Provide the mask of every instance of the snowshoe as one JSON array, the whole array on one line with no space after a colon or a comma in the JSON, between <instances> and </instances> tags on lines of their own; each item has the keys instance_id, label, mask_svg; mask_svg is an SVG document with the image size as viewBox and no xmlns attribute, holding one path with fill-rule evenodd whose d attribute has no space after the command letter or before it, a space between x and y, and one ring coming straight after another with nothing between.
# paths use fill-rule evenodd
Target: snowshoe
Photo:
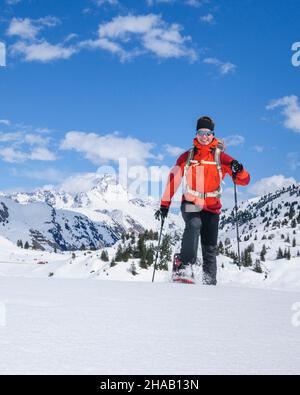
<instances>
[{"instance_id":1,"label":"snowshoe","mask_svg":"<svg viewBox=\"0 0 300 395\"><path fill-rule=\"evenodd\" d=\"M175 254L174 256L173 263L172 280L173 282L189 284L195 284L194 274L193 272L192 265L184 266L183 265L180 256L180 254Z\"/></svg>"}]
</instances>

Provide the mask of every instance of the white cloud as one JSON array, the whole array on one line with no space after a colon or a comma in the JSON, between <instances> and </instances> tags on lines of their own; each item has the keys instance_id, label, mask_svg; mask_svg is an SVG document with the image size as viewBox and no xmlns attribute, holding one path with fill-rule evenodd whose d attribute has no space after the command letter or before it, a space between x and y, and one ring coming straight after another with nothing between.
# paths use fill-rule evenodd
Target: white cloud
<instances>
[{"instance_id":1,"label":"white cloud","mask_svg":"<svg viewBox=\"0 0 300 395\"><path fill-rule=\"evenodd\" d=\"M16 163L23 162L25 161L27 157L26 154L20 151L16 151L14 148L10 147L8 147L0 149L0 156L3 161L10 163Z\"/></svg>"},{"instance_id":2,"label":"white cloud","mask_svg":"<svg viewBox=\"0 0 300 395\"><path fill-rule=\"evenodd\" d=\"M287 154L287 162L289 167L293 170L297 170L298 167L300 167L300 153L298 152L291 152Z\"/></svg>"},{"instance_id":3,"label":"white cloud","mask_svg":"<svg viewBox=\"0 0 300 395\"><path fill-rule=\"evenodd\" d=\"M78 34L72 33L68 34L67 36L63 41L64 43L69 42L73 40L78 38Z\"/></svg>"},{"instance_id":4,"label":"white cloud","mask_svg":"<svg viewBox=\"0 0 300 395\"><path fill-rule=\"evenodd\" d=\"M59 19L55 17L51 16L46 17L35 20L27 18L21 19L23 18L13 18L6 32L7 36L17 36L23 39L34 40L37 36L40 31L45 27L51 27L55 26L59 23Z\"/></svg>"},{"instance_id":5,"label":"white cloud","mask_svg":"<svg viewBox=\"0 0 300 395\"><path fill-rule=\"evenodd\" d=\"M105 4L112 5L119 5L119 1L117 0L95 0L95 3L99 6L101 6Z\"/></svg>"},{"instance_id":6,"label":"white cloud","mask_svg":"<svg viewBox=\"0 0 300 395\"><path fill-rule=\"evenodd\" d=\"M45 168L47 169L39 170L33 170L31 169L30 171L26 170L20 171L18 168L17 173L17 174L25 177L31 179L40 180L44 181L57 183L63 181L64 177L65 177L63 173L59 170L54 168Z\"/></svg>"},{"instance_id":7,"label":"white cloud","mask_svg":"<svg viewBox=\"0 0 300 395\"><path fill-rule=\"evenodd\" d=\"M206 64L208 64L213 65L217 67L220 73L220 74L225 75L230 73L234 73L236 70L237 66L232 63L228 62L224 62L216 58L206 58L202 61Z\"/></svg>"},{"instance_id":8,"label":"white cloud","mask_svg":"<svg viewBox=\"0 0 300 395\"><path fill-rule=\"evenodd\" d=\"M212 24L215 22L214 15L210 13L206 15L200 17L200 19L203 23Z\"/></svg>"},{"instance_id":9,"label":"white cloud","mask_svg":"<svg viewBox=\"0 0 300 395\"><path fill-rule=\"evenodd\" d=\"M60 44L53 45L45 41L37 43L27 43L19 41L11 46L12 53L15 55L24 55L24 59L28 62L37 61L44 63L60 59L68 59L78 51L75 47L65 47Z\"/></svg>"},{"instance_id":10,"label":"white cloud","mask_svg":"<svg viewBox=\"0 0 300 395\"><path fill-rule=\"evenodd\" d=\"M48 149L39 147L35 148L30 152L26 152L18 150L17 150L13 147L6 147L0 149L0 156L3 161L11 163L19 163L24 162L29 160L36 161L34 160L43 161L52 161L56 160L56 158L55 154L51 153Z\"/></svg>"},{"instance_id":11,"label":"white cloud","mask_svg":"<svg viewBox=\"0 0 300 395\"><path fill-rule=\"evenodd\" d=\"M49 149L42 147L35 147L32 152L28 155L28 159L32 160L45 161L54 161L57 159L56 155L49 150Z\"/></svg>"},{"instance_id":12,"label":"white cloud","mask_svg":"<svg viewBox=\"0 0 300 395\"><path fill-rule=\"evenodd\" d=\"M0 158L4 161L11 163L17 163L24 162L30 160L51 161L56 160L56 156L49 149L45 147L50 141L49 137L40 136L40 135L32 133L27 133L23 131L0 133ZM14 125L10 127L13 130L15 126Z\"/></svg>"},{"instance_id":13,"label":"white cloud","mask_svg":"<svg viewBox=\"0 0 300 395\"><path fill-rule=\"evenodd\" d=\"M119 158L126 158L130 165L142 165L146 164L147 159L156 158L154 154L150 151L154 148L154 144L150 143L145 143L135 138L129 137L122 138L115 134L101 136L94 133L88 133L76 131L70 131L65 136L60 146L60 149L65 150L72 150L84 154L86 159L97 165L112 162L118 163Z\"/></svg>"},{"instance_id":14,"label":"white cloud","mask_svg":"<svg viewBox=\"0 0 300 395\"><path fill-rule=\"evenodd\" d=\"M21 0L5 0L5 2L9 5L15 5L21 2Z\"/></svg>"},{"instance_id":15,"label":"white cloud","mask_svg":"<svg viewBox=\"0 0 300 395\"><path fill-rule=\"evenodd\" d=\"M222 205L224 209L233 209L235 205L234 194L234 188L232 187L228 187L223 190L222 197ZM247 200L252 197L244 188L238 188L237 190L238 202L246 201ZM226 181L226 185L227 183L229 181Z\"/></svg>"},{"instance_id":16,"label":"white cloud","mask_svg":"<svg viewBox=\"0 0 300 395\"><path fill-rule=\"evenodd\" d=\"M14 132L10 133L0 133L0 143L11 142L20 140L22 137L22 133L18 132Z\"/></svg>"},{"instance_id":17,"label":"white cloud","mask_svg":"<svg viewBox=\"0 0 300 395\"><path fill-rule=\"evenodd\" d=\"M282 175L276 175L266 178L264 178L258 181L250 187L248 189L249 192L254 195L259 196L270 193L293 184L297 184L297 181L292 177L288 178Z\"/></svg>"},{"instance_id":18,"label":"white cloud","mask_svg":"<svg viewBox=\"0 0 300 395\"><path fill-rule=\"evenodd\" d=\"M184 149L180 148L181 147L172 146L168 144L164 146L165 149L167 153L171 156L176 156L174 157L178 156L184 152Z\"/></svg>"},{"instance_id":19,"label":"white cloud","mask_svg":"<svg viewBox=\"0 0 300 395\"><path fill-rule=\"evenodd\" d=\"M123 60L146 53L151 53L160 58L175 58L186 57L195 62L197 55L195 50L187 46L187 42L191 41L191 37L181 35L182 27L177 24L168 24L162 19L160 15L149 14L134 16L135 15L119 16L115 17L109 22L99 26L99 38L95 40L88 40L79 44L80 47L93 48L101 48L111 52L120 56L121 60Z\"/></svg>"},{"instance_id":20,"label":"white cloud","mask_svg":"<svg viewBox=\"0 0 300 395\"><path fill-rule=\"evenodd\" d=\"M149 6L153 6L156 4L173 4L177 2L193 7L200 7L204 2L208 2L208 0L146 0L148 5Z\"/></svg>"},{"instance_id":21,"label":"white cloud","mask_svg":"<svg viewBox=\"0 0 300 395\"><path fill-rule=\"evenodd\" d=\"M46 63L52 61L60 59L68 59L79 50L74 45L69 47L64 45L65 42L70 41L74 36L68 36L64 43L53 44L44 39L40 39L38 36L41 30L45 28L53 27L60 23L60 21L57 17L50 16L45 17L33 20L28 18L20 19L22 18L13 18L6 33L9 36L15 36L19 37L19 41L10 46L10 50L13 55L20 55L24 57L24 60L28 62L37 61Z\"/></svg>"},{"instance_id":22,"label":"white cloud","mask_svg":"<svg viewBox=\"0 0 300 395\"><path fill-rule=\"evenodd\" d=\"M0 132L0 143L11 142L15 142L16 144L14 145L20 145L24 144L33 145L44 146L48 144L50 140L50 138L48 137L42 136L38 134L29 133L18 131L16 132L8 132L6 133Z\"/></svg>"},{"instance_id":23,"label":"white cloud","mask_svg":"<svg viewBox=\"0 0 300 395\"><path fill-rule=\"evenodd\" d=\"M190 6L193 7L199 7L205 2L202 0L185 0L185 3Z\"/></svg>"},{"instance_id":24,"label":"white cloud","mask_svg":"<svg viewBox=\"0 0 300 395\"><path fill-rule=\"evenodd\" d=\"M21 19L13 18L8 29L6 33L9 36L18 36L24 39L34 39L37 35L40 29L38 26L33 25L31 20L27 18L23 19Z\"/></svg>"},{"instance_id":25,"label":"white cloud","mask_svg":"<svg viewBox=\"0 0 300 395\"><path fill-rule=\"evenodd\" d=\"M269 110L273 110L277 108L281 108L282 110L281 112L285 119L283 124L285 128L292 130L295 132L300 133L300 107L297 95L292 95L290 96L286 96L282 98L275 100L271 101L266 108Z\"/></svg>"},{"instance_id":26,"label":"white cloud","mask_svg":"<svg viewBox=\"0 0 300 395\"><path fill-rule=\"evenodd\" d=\"M263 146L256 145L252 148L257 152L260 153L264 152L264 147Z\"/></svg>"},{"instance_id":27,"label":"white cloud","mask_svg":"<svg viewBox=\"0 0 300 395\"><path fill-rule=\"evenodd\" d=\"M174 0L147 0L147 2L148 6L152 6L156 4L163 3L173 3L176 1Z\"/></svg>"},{"instance_id":28,"label":"white cloud","mask_svg":"<svg viewBox=\"0 0 300 395\"><path fill-rule=\"evenodd\" d=\"M24 142L30 145L39 145L41 146L46 145L49 143L50 139L43 136L38 135L34 134L26 134L24 138Z\"/></svg>"},{"instance_id":29,"label":"white cloud","mask_svg":"<svg viewBox=\"0 0 300 395\"><path fill-rule=\"evenodd\" d=\"M12 123L8 120L4 119L0 119L0 126L2 124L8 126L12 125L10 124Z\"/></svg>"},{"instance_id":30,"label":"white cloud","mask_svg":"<svg viewBox=\"0 0 300 395\"><path fill-rule=\"evenodd\" d=\"M102 49L110 52L119 56L122 61L128 60L128 59L132 58L134 54L132 53L127 53L120 45L105 38L100 38L96 40L88 40L84 41L79 44L79 47L83 48L96 49Z\"/></svg>"},{"instance_id":31,"label":"white cloud","mask_svg":"<svg viewBox=\"0 0 300 395\"><path fill-rule=\"evenodd\" d=\"M228 147L232 146L236 146L244 144L245 140L246 139L242 136L238 135L231 135L224 138L225 146Z\"/></svg>"}]
</instances>

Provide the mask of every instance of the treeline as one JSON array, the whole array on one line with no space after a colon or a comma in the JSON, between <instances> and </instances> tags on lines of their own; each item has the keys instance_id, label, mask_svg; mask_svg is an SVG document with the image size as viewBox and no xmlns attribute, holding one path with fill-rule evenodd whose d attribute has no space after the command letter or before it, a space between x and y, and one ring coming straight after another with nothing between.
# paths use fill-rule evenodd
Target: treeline
<instances>
[{"instance_id":1,"label":"treeline","mask_svg":"<svg viewBox=\"0 0 300 395\"><path fill-rule=\"evenodd\" d=\"M128 234L123 234L121 239L122 243L118 247L115 255L111 262L111 267L112 267L121 262L127 262L131 259L138 259L140 268L144 269L148 269L154 262L157 251L158 232L155 232L151 230L147 230L143 233L136 235L134 233ZM158 263L157 268L160 270L168 270L168 263L172 258L172 239L170 235L163 236L160 248L158 252Z\"/></svg>"}]
</instances>

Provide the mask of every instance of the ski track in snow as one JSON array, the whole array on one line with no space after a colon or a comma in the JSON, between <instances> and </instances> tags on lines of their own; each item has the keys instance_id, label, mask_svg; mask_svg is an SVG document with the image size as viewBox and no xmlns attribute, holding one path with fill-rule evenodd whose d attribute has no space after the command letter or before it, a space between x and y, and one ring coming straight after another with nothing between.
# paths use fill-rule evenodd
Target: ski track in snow
<instances>
[{"instance_id":1,"label":"ski track in snow","mask_svg":"<svg viewBox=\"0 0 300 395\"><path fill-rule=\"evenodd\" d=\"M0 301L6 305L6 326L0 326L0 374L7 374L209 374L300 374L300 329L292 325L292 305L300 300L300 292L288 292L225 286L214 287L190 286L180 284L113 281L103 281L6 277L0 277Z\"/></svg>"}]
</instances>

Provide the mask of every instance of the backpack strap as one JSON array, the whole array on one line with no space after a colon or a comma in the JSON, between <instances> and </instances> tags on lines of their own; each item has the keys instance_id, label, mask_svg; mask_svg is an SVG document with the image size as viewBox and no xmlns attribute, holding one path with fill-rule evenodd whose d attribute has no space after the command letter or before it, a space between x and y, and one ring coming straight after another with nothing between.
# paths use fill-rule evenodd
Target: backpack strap
<instances>
[{"instance_id":1,"label":"backpack strap","mask_svg":"<svg viewBox=\"0 0 300 395\"><path fill-rule=\"evenodd\" d=\"M183 177L185 178L189 167L191 163L192 159L193 160L195 152L195 147L192 147L189 151L186 163L184 169L184 173Z\"/></svg>"},{"instance_id":2,"label":"backpack strap","mask_svg":"<svg viewBox=\"0 0 300 395\"><path fill-rule=\"evenodd\" d=\"M224 150L224 144L220 141L218 141L218 145L211 151L214 155L214 162L202 161L199 163L214 165L216 165L219 174L220 180L220 185L217 190L213 192L203 193L192 190L188 185L186 181L186 175L189 167L193 159L195 152L195 147L191 148L189 151L188 157L184 169L184 174L183 179L185 183L185 188L186 192L203 199L210 197L221 198L222 192L222 183L223 177L221 163L221 154Z\"/></svg>"}]
</instances>

